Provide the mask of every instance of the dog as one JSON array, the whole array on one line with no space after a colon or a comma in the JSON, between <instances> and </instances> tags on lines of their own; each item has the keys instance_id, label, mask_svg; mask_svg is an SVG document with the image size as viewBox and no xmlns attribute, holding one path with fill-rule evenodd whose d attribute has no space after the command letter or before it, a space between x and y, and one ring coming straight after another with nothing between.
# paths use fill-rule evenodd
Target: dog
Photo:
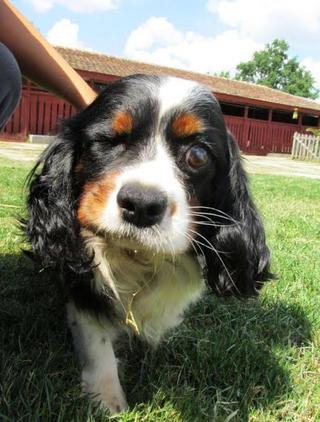
<instances>
[{"instance_id":1,"label":"dog","mask_svg":"<svg viewBox=\"0 0 320 422\"><path fill-rule=\"evenodd\" d=\"M82 383L84 390L115 414L127 408L126 398L120 383L113 345L121 332L133 333L155 346L168 330L177 327L189 305L200 299L207 288L220 296L248 297L257 295L264 281L271 279L270 256L261 219L251 197L237 144L226 128L218 101L209 89L192 81L162 76L132 75L110 84L89 107L64 122L56 139L45 151L30 176L30 192L28 198L28 217L25 221L25 232L31 244L34 258L42 268L51 268L55 277L62 280L67 297L68 321L82 366Z\"/></svg>"}]
</instances>

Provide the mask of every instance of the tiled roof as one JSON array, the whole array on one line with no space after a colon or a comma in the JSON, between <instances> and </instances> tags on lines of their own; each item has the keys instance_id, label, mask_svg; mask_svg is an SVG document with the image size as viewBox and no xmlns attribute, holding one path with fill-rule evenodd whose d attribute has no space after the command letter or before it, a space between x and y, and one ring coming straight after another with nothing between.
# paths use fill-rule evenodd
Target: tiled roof
<instances>
[{"instance_id":1,"label":"tiled roof","mask_svg":"<svg viewBox=\"0 0 320 422\"><path fill-rule=\"evenodd\" d=\"M195 80L211 88L214 93L247 98L276 104L283 105L305 109L313 110L318 114L320 111L320 103L312 100L296 96L263 86L250 83L237 81L215 76L211 76L199 73L152 64L143 63L131 60L88 51L61 47L56 47L60 53L72 67L78 70L82 70L123 77L129 75L139 73L165 75L169 75L187 79Z\"/></svg>"}]
</instances>

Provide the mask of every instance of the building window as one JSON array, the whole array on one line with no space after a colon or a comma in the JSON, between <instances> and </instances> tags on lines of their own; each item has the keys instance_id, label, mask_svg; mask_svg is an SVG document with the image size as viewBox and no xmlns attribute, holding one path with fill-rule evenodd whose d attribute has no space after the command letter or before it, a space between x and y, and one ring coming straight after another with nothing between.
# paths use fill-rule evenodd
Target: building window
<instances>
[{"instance_id":1,"label":"building window","mask_svg":"<svg viewBox=\"0 0 320 422\"><path fill-rule=\"evenodd\" d=\"M220 104L223 114L228 115L241 117L245 117L244 116L245 107L240 105L221 102L220 103Z\"/></svg>"},{"instance_id":2,"label":"building window","mask_svg":"<svg viewBox=\"0 0 320 422\"><path fill-rule=\"evenodd\" d=\"M264 120L268 120L269 111L268 109L253 107L249 107L248 112L248 117L254 119Z\"/></svg>"},{"instance_id":3,"label":"building window","mask_svg":"<svg viewBox=\"0 0 320 422\"><path fill-rule=\"evenodd\" d=\"M298 124L298 119L293 119L293 111L287 112L289 111L285 111L273 110L272 117L272 121L281 123L294 124Z\"/></svg>"},{"instance_id":4,"label":"building window","mask_svg":"<svg viewBox=\"0 0 320 422\"><path fill-rule=\"evenodd\" d=\"M303 115L302 118L302 125L307 126L314 127L318 127L319 125L319 116Z\"/></svg>"}]
</instances>

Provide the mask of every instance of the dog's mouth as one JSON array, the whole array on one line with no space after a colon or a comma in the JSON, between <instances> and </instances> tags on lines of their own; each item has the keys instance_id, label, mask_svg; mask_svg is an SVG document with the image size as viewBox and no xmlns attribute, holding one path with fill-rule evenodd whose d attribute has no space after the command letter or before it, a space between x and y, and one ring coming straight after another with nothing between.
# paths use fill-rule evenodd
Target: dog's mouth
<instances>
[{"instance_id":1,"label":"dog's mouth","mask_svg":"<svg viewBox=\"0 0 320 422\"><path fill-rule=\"evenodd\" d=\"M122 256L125 260L139 265L143 267L148 267L157 268L164 262L174 262L176 258L175 254L173 252L169 252L164 248L152 247L152 245L140 243L130 238L123 238L125 237L118 238L110 237L107 239L105 239L107 249L109 254L117 256Z\"/></svg>"},{"instance_id":2,"label":"dog's mouth","mask_svg":"<svg viewBox=\"0 0 320 422\"><path fill-rule=\"evenodd\" d=\"M141 228L125 222L115 225L109 224L96 226L92 225L86 228L83 228L82 233L88 231L88 237L97 237L101 243L105 244L105 247L115 249L133 259L139 259L140 256L154 257L159 256L163 258L169 256L173 257L185 253L191 246L190 236L184 235L185 228L175 227L170 226L165 230L160 225L156 225Z\"/></svg>"},{"instance_id":3,"label":"dog's mouth","mask_svg":"<svg viewBox=\"0 0 320 422\"><path fill-rule=\"evenodd\" d=\"M107 242L112 243L113 246L118 248L122 251L129 257L133 259L139 258L141 256L150 256L165 255L168 253L165 240L161 240L156 237L150 236L151 235L144 236L142 232L139 237L139 233L134 236L112 235L107 237Z\"/></svg>"},{"instance_id":4,"label":"dog's mouth","mask_svg":"<svg viewBox=\"0 0 320 422\"><path fill-rule=\"evenodd\" d=\"M162 233L160 229L151 228L142 229L130 228L126 227L126 229L114 232L108 231L107 230L96 232L96 236L105 244L107 248L116 250L130 259L137 261L165 259L171 259L180 254L185 252L188 247L184 247L183 249L175 247L172 242L169 234Z\"/></svg>"}]
</instances>

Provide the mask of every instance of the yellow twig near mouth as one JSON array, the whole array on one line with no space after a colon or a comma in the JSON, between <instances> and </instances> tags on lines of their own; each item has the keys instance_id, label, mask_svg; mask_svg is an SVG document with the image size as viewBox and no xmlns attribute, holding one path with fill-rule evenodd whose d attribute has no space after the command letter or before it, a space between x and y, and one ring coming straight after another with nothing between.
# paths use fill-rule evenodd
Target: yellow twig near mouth
<instances>
[{"instance_id":1,"label":"yellow twig near mouth","mask_svg":"<svg viewBox=\"0 0 320 422\"><path fill-rule=\"evenodd\" d=\"M133 294L129 304L128 309L126 316L126 320L125 322L128 326L132 327L137 334L140 334L140 331L134 316L132 311L132 307L133 301L136 295L141 292L142 289L139 290Z\"/></svg>"}]
</instances>

